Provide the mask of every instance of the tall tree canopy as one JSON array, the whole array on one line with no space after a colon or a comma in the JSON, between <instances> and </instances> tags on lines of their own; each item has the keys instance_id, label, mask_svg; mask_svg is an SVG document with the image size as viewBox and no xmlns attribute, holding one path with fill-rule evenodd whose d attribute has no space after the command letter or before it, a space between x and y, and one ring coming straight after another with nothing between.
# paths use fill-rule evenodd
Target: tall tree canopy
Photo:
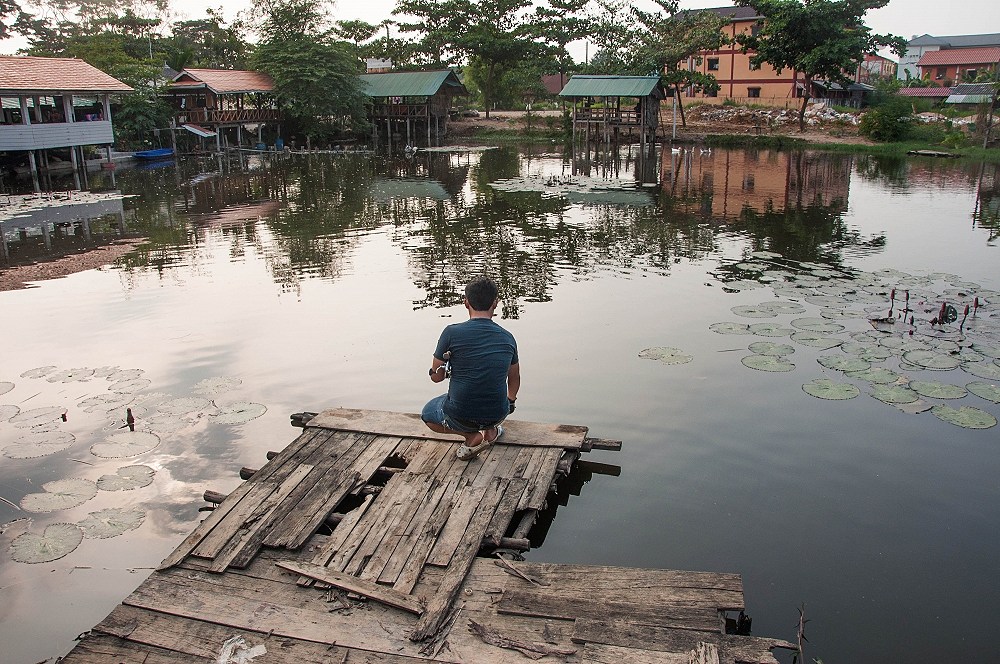
<instances>
[{"instance_id":1,"label":"tall tree canopy","mask_svg":"<svg viewBox=\"0 0 1000 664\"><path fill-rule=\"evenodd\" d=\"M363 122L366 115L357 62L351 45L336 40L323 0L255 0L254 7L261 19L258 29L262 38L253 56L254 65L274 77L277 100L284 112L308 138L315 139L328 136L349 121Z\"/></svg>"},{"instance_id":2,"label":"tall tree canopy","mask_svg":"<svg viewBox=\"0 0 1000 664\"><path fill-rule=\"evenodd\" d=\"M901 55L905 50L905 39L889 34L873 34L863 20L867 11L884 7L890 0L735 0L736 5L753 8L763 19L759 32L739 34L735 39L745 52L754 52L749 61L755 68L767 63L780 72L786 69L801 73L805 80L799 118L800 132L805 130L804 116L814 80L823 80L848 85L854 72L865 55L886 47Z\"/></svg>"}]
</instances>

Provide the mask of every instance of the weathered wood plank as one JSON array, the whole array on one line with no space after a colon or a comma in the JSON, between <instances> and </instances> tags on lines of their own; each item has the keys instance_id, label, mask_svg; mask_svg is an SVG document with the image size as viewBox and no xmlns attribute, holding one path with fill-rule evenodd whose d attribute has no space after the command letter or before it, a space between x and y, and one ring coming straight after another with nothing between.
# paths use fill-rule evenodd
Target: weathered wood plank
<instances>
[{"instance_id":1,"label":"weathered wood plank","mask_svg":"<svg viewBox=\"0 0 1000 664\"><path fill-rule=\"evenodd\" d=\"M519 500L527 484L527 480L523 478L513 478L508 480L509 485L505 491L503 497L497 506L493 516L483 535L484 539L498 546L501 539L505 534L516 509Z\"/></svg>"},{"instance_id":2,"label":"weathered wood plank","mask_svg":"<svg viewBox=\"0 0 1000 664\"><path fill-rule=\"evenodd\" d=\"M171 554L160 563L158 569L163 570L179 563L185 558L224 520L226 516L236 508L251 490L253 485L244 483L238 487L205 519L188 536ZM318 437L327 435L320 430L306 430L301 434L278 455L263 467L258 473L258 482L262 481L276 470L284 461L293 456L303 447Z\"/></svg>"},{"instance_id":3,"label":"weathered wood plank","mask_svg":"<svg viewBox=\"0 0 1000 664\"><path fill-rule=\"evenodd\" d=\"M399 506L393 519L386 529L386 535L378 548L366 563L360 575L361 578L377 581L400 543L406 539L407 533L411 532L417 512L422 509L425 504L432 501L436 504L439 494L438 490L442 488L444 483L440 478L428 476L414 476L420 479L415 484L416 490L408 496L406 502Z\"/></svg>"},{"instance_id":4,"label":"weathered wood plank","mask_svg":"<svg viewBox=\"0 0 1000 664\"><path fill-rule=\"evenodd\" d=\"M738 636L638 624L623 620L602 621L583 618L575 622L573 641L581 643L595 643L666 652L688 652L698 649L701 642L718 645L720 662L739 662L749 664L779 664L771 650L777 648L795 649L793 645L781 640L747 636Z\"/></svg>"},{"instance_id":5,"label":"weathered wood plank","mask_svg":"<svg viewBox=\"0 0 1000 664\"><path fill-rule=\"evenodd\" d=\"M401 413L383 411L336 408L323 411L308 423L308 427L318 427L404 437L455 441L455 437L436 433L429 430L417 414ZM555 425L509 420L504 423L505 435L502 444L509 445L556 447L568 449L580 449L588 431L587 427L572 425Z\"/></svg>"},{"instance_id":6,"label":"weathered wood plank","mask_svg":"<svg viewBox=\"0 0 1000 664\"><path fill-rule=\"evenodd\" d=\"M405 561L397 579L393 584L393 588L401 592L410 593L420 579L427 563L428 558L446 523L450 519L459 498L466 490L467 486L462 478L454 478L453 482L448 483L449 488L439 501L424 527L417 533L418 537L409 556Z\"/></svg>"},{"instance_id":7,"label":"weathered wood plank","mask_svg":"<svg viewBox=\"0 0 1000 664\"><path fill-rule=\"evenodd\" d=\"M382 521L386 514L391 511L394 503L393 488L401 485L405 482L403 473L390 478L382 492L376 495L373 503L350 533L333 558L326 566L339 571L345 571L355 553L359 550L370 537L380 537Z\"/></svg>"},{"instance_id":8,"label":"weathered wood plank","mask_svg":"<svg viewBox=\"0 0 1000 664\"><path fill-rule=\"evenodd\" d=\"M534 470L534 475L529 478L529 483L518 505L518 509L534 509L539 510L543 508L551 486L562 451L557 449L544 449L536 459L533 454L533 460L534 467L529 467L526 472L526 476Z\"/></svg>"},{"instance_id":9,"label":"weathered wood plank","mask_svg":"<svg viewBox=\"0 0 1000 664\"><path fill-rule=\"evenodd\" d=\"M365 539L343 568L343 572L353 575L359 575L382 546L395 547L394 531L403 516L414 504L418 495L423 496L426 492L427 483L431 480L428 476L406 474L394 477L387 486L379 498L388 502L377 525L370 530Z\"/></svg>"},{"instance_id":10,"label":"weathered wood plank","mask_svg":"<svg viewBox=\"0 0 1000 664\"><path fill-rule=\"evenodd\" d=\"M458 449L458 444L454 443L429 440L421 440L412 439L407 449L407 454L412 454L412 458L406 470L411 473L419 473L436 474L435 469L441 462L449 456L454 456L454 452Z\"/></svg>"},{"instance_id":11,"label":"weathered wood plank","mask_svg":"<svg viewBox=\"0 0 1000 664\"><path fill-rule=\"evenodd\" d=\"M482 485L469 485L460 491L456 492L450 514L435 542L427 559L426 564L444 567L449 564L455 551L468 528L472 518L482 500L487 487Z\"/></svg>"},{"instance_id":12,"label":"weathered wood plank","mask_svg":"<svg viewBox=\"0 0 1000 664\"><path fill-rule=\"evenodd\" d=\"M275 491L265 498L240 526L227 544L220 549L209 568L213 572L222 572L238 558L243 561L242 567L246 565L260 547L267 529L272 522L273 515L281 503L312 470L313 466L301 465L292 471L276 489Z\"/></svg>"},{"instance_id":13,"label":"weathered wood plank","mask_svg":"<svg viewBox=\"0 0 1000 664\"><path fill-rule=\"evenodd\" d=\"M497 507L511 481L501 478L495 478L485 492L460 541L447 571L442 579L437 591L428 601L427 609L410 635L410 641L425 641L436 633L447 614L478 552L484 534L492 519Z\"/></svg>"},{"instance_id":14,"label":"weathered wood plank","mask_svg":"<svg viewBox=\"0 0 1000 664\"><path fill-rule=\"evenodd\" d=\"M630 664L691 664L689 653L673 653L591 643L586 643L581 654L580 664L622 664L626 662Z\"/></svg>"},{"instance_id":15,"label":"weathered wood plank","mask_svg":"<svg viewBox=\"0 0 1000 664\"><path fill-rule=\"evenodd\" d=\"M554 593L547 587L522 590L505 589L497 608L499 613L571 620L580 618L605 619L610 615L626 616L633 623L711 632L721 632L723 623L717 610L709 608L653 604L642 602L613 601L596 594L586 597L576 595L571 598L561 593Z\"/></svg>"},{"instance_id":16,"label":"weathered wood plank","mask_svg":"<svg viewBox=\"0 0 1000 664\"><path fill-rule=\"evenodd\" d=\"M359 473L364 481L368 481L402 442L398 436L381 434L377 436L362 452L354 462L353 469Z\"/></svg>"},{"instance_id":17,"label":"weathered wood plank","mask_svg":"<svg viewBox=\"0 0 1000 664\"><path fill-rule=\"evenodd\" d=\"M108 635L92 635L79 642L70 653L58 661L73 664L176 664L182 663L190 664L190 657L184 654L136 645Z\"/></svg>"},{"instance_id":18,"label":"weathered wood plank","mask_svg":"<svg viewBox=\"0 0 1000 664\"><path fill-rule=\"evenodd\" d=\"M365 513L371 505L374 499L374 495L368 495L358 507L346 514L323 545L317 550L311 562L319 565L326 566L351 534L352 530L361 520Z\"/></svg>"},{"instance_id":19,"label":"weathered wood plank","mask_svg":"<svg viewBox=\"0 0 1000 664\"><path fill-rule=\"evenodd\" d=\"M449 500L458 483L458 478L451 477L443 481L439 481L423 502L413 517L406 526L394 550L386 562L378 578L378 582L392 585L396 583L407 561L412 556L421 535L443 499Z\"/></svg>"},{"instance_id":20,"label":"weathered wood plank","mask_svg":"<svg viewBox=\"0 0 1000 664\"><path fill-rule=\"evenodd\" d=\"M345 574L320 566L307 563L298 563L291 561L275 563L279 567L298 574L308 576L327 584L374 599L385 604L419 615L424 611L423 602L418 598L392 590L376 583Z\"/></svg>"}]
</instances>

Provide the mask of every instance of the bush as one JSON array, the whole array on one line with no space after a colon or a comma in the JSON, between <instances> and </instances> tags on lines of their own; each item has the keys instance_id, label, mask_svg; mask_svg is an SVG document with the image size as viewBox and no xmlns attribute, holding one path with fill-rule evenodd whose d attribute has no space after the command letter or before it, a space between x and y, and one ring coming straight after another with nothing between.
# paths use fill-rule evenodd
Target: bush
<instances>
[{"instance_id":1,"label":"bush","mask_svg":"<svg viewBox=\"0 0 1000 664\"><path fill-rule=\"evenodd\" d=\"M890 97L877 107L873 108L863 115L859 124L859 132L864 136L872 140L880 142L890 142L900 140L906 136L912 124L910 112L910 106L906 99L899 97Z\"/></svg>"}]
</instances>

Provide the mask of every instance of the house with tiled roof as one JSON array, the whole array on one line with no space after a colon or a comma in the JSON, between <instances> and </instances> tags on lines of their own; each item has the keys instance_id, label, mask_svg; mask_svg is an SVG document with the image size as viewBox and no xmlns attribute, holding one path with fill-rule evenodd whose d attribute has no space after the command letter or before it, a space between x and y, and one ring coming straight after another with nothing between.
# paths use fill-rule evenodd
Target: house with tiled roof
<instances>
[{"instance_id":1,"label":"house with tiled roof","mask_svg":"<svg viewBox=\"0 0 1000 664\"><path fill-rule=\"evenodd\" d=\"M934 36L927 34L913 37L907 44L907 48L900 61L896 77L901 80L920 78L918 63L924 55L935 51L991 47L1000 47L1000 33L988 33L984 34L943 36Z\"/></svg>"},{"instance_id":2,"label":"house with tiled roof","mask_svg":"<svg viewBox=\"0 0 1000 664\"><path fill-rule=\"evenodd\" d=\"M78 154L78 148L89 145L110 146L114 140L111 116L111 95L133 92L131 87L83 61L75 58L49 58L25 56L0 56L0 152L27 152L32 172L37 170L36 152L68 148L73 165L77 166L82 155ZM47 163L47 153L41 152L42 164Z\"/></svg>"},{"instance_id":3,"label":"house with tiled roof","mask_svg":"<svg viewBox=\"0 0 1000 664\"><path fill-rule=\"evenodd\" d=\"M973 82L982 71L994 71L1000 64L1000 46L992 47L976 47L930 51L924 54L916 64L921 78L926 78L943 87L948 87L961 82Z\"/></svg>"},{"instance_id":4,"label":"house with tiled roof","mask_svg":"<svg viewBox=\"0 0 1000 664\"><path fill-rule=\"evenodd\" d=\"M268 123L277 125L283 118L275 102L273 79L267 73L253 71L188 68L183 70L166 86L164 94L174 108L176 126L187 129L201 138L214 137L218 147L232 139L242 144L242 133L245 125L253 125L260 137L263 127Z\"/></svg>"}]
</instances>

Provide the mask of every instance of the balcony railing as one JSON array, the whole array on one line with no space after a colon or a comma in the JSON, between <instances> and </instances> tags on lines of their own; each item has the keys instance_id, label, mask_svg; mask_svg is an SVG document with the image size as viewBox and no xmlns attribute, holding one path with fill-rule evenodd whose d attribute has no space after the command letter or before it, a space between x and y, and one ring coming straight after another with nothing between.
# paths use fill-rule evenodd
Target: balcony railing
<instances>
[{"instance_id":1,"label":"balcony railing","mask_svg":"<svg viewBox=\"0 0 1000 664\"><path fill-rule=\"evenodd\" d=\"M178 124L187 124L187 123L204 125L223 124L239 124L282 120L281 112L276 109L253 109L231 110L197 109L188 109L176 113L175 117Z\"/></svg>"}]
</instances>

